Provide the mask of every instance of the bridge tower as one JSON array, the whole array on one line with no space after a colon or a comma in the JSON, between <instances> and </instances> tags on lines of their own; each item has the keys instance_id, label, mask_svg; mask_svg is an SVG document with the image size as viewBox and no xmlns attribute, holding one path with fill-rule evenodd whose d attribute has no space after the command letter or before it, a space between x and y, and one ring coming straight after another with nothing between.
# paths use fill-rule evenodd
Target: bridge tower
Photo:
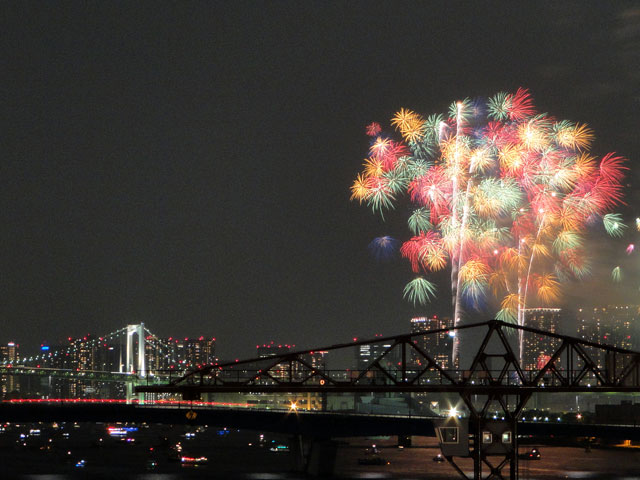
<instances>
[{"instance_id":1,"label":"bridge tower","mask_svg":"<svg viewBox=\"0 0 640 480\"><path fill-rule=\"evenodd\" d=\"M144 323L132 324L127 325L126 352L125 372L137 374L140 378L146 375L145 360L145 344ZM136 396L140 402L144 399L144 394L135 394L132 382L127 382L127 390L126 397L129 404ZM138 344L137 347L137 355L135 355L135 351L134 336L137 335Z\"/></svg>"},{"instance_id":2,"label":"bridge tower","mask_svg":"<svg viewBox=\"0 0 640 480\"><path fill-rule=\"evenodd\" d=\"M146 372L145 363L145 345L144 324L142 323L135 325L127 325L126 363L125 366L126 373L135 373L141 376L145 376ZM134 335L138 335L137 359L137 363L134 364L135 360L134 351Z\"/></svg>"}]
</instances>

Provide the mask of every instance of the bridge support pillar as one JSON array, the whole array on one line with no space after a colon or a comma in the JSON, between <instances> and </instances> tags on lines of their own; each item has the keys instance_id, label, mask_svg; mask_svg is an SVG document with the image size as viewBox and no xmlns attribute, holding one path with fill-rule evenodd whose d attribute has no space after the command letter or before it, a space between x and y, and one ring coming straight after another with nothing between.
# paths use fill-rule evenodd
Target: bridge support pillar
<instances>
[{"instance_id":1,"label":"bridge support pillar","mask_svg":"<svg viewBox=\"0 0 640 480\"><path fill-rule=\"evenodd\" d=\"M296 435L293 439L291 446L292 462L293 471L306 474L313 477L322 476L332 476L334 469L337 450L337 443L329 439L323 439L306 437L301 435Z\"/></svg>"},{"instance_id":2,"label":"bridge support pillar","mask_svg":"<svg viewBox=\"0 0 640 480\"><path fill-rule=\"evenodd\" d=\"M317 439L312 442L306 467L306 473L311 476L331 476L334 471L337 449L337 442L327 439Z\"/></svg>"},{"instance_id":3,"label":"bridge support pillar","mask_svg":"<svg viewBox=\"0 0 640 480\"><path fill-rule=\"evenodd\" d=\"M509 396L498 393L481 398L479 402L477 397L474 402L469 395L461 394L462 398L470 411L469 432L473 448L471 454L474 464L474 480L483 480L483 467L487 467L488 471L485 480L508 478L514 480L518 480L518 449L517 422L531 394L513 395ZM493 418L493 409L499 412L500 420ZM509 475L505 476L507 468Z\"/></svg>"},{"instance_id":4,"label":"bridge support pillar","mask_svg":"<svg viewBox=\"0 0 640 480\"><path fill-rule=\"evenodd\" d=\"M290 448L291 455L292 461L292 467L293 471L301 473L305 473L306 460L308 453L309 446L309 442L301 435L295 435L292 441Z\"/></svg>"},{"instance_id":5,"label":"bridge support pillar","mask_svg":"<svg viewBox=\"0 0 640 480\"><path fill-rule=\"evenodd\" d=\"M133 382L128 381L126 384L126 404L130 404L136 401L140 404L144 403L145 393L136 393L135 388Z\"/></svg>"},{"instance_id":6,"label":"bridge support pillar","mask_svg":"<svg viewBox=\"0 0 640 480\"><path fill-rule=\"evenodd\" d=\"M517 421L528 399L530 394L506 396L501 393L482 396L472 395L462 393L461 396L469 410L469 417L452 417L440 421L436 430L443 455L463 479L470 480L456 463L453 457L466 457L473 459L473 480L507 479L518 480L518 452Z\"/></svg>"}]
</instances>

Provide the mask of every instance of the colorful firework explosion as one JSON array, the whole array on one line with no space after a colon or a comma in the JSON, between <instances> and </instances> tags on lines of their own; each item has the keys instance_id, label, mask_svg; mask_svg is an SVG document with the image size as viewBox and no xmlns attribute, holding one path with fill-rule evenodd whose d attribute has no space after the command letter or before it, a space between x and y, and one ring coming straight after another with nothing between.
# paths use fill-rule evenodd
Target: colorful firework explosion
<instances>
[{"instance_id":1,"label":"colorful firework explosion","mask_svg":"<svg viewBox=\"0 0 640 480\"><path fill-rule=\"evenodd\" d=\"M390 122L402 137L402 142L384 134L379 124L373 123L366 128L372 140L365 167L352 186L352 197L381 215L407 196L414 207L407 221L412 235L401 247L400 254L408 260L416 277L405 287L404 295L410 302L424 304L436 296L436 285L426 278L433 272L450 267L454 325L459 324L465 311L496 305L495 318L523 325L525 308L534 298L545 304L558 302L561 282L571 278L581 279L591 271L585 244L586 229L597 218L612 237L622 236L626 228L620 215L611 211L622 202L624 172L627 168L622 157L609 154L598 160L588 152L594 136L588 126L537 113L528 90L519 89L515 94L500 93L485 101L465 99L452 104L447 115L436 114L425 117L407 109L401 109ZM619 282L619 269L612 276Z\"/></svg>"}]
</instances>

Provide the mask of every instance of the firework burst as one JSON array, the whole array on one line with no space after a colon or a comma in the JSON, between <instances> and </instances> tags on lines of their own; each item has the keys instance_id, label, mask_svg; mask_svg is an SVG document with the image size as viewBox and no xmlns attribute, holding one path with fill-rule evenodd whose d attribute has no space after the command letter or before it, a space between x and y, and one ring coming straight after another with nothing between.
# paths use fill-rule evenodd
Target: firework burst
<instances>
[{"instance_id":1,"label":"firework burst","mask_svg":"<svg viewBox=\"0 0 640 480\"><path fill-rule=\"evenodd\" d=\"M408 227L413 236L402 244L400 252L417 276L405 286L404 297L414 304L423 304L435 298L436 286L427 278L434 272L450 266L453 316L456 325L463 321L464 311L494 305L494 318L524 324L524 308L534 299L546 305L558 302L561 296L561 283L569 278L582 279L591 269L584 242L590 228L598 218L610 236L621 236L626 228L621 216L613 211L622 201L623 180L626 168L623 158L611 153L599 160L588 151L594 139L593 131L586 125L553 118L537 112L530 93L522 88L513 93L499 93L485 101L465 99L452 104L447 114L421 115L408 109L400 109L391 120L391 126L402 136L401 141L384 134L378 123L367 126L367 133L373 137L364 172L357 177L352 187L352 199L366 204L375 212L382 214L404 197L414 206L408 218ZM619 281L619 271L612 276Z\"/></svg>"}]
</instances>

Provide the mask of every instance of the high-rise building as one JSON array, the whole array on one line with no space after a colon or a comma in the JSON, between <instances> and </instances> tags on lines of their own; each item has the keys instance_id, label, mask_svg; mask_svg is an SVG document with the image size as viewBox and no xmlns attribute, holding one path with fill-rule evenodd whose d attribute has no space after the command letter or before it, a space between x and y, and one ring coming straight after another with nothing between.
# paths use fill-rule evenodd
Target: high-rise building
<instances>
[{"instance_id":1,"label":"high-rise building","mask_svg":"<svg viewBox=\"0 0 640 480\"><path fill-rule=\"evenodd\" d=\"M396 357L395 352L390 352L381 358L384 352L392 346L392 342L385 342L381 341L359 345L355 353L356 358L356 371L362 371L369 367L374 360L380 359L381 366L385 368L396 361ZM382 338L382 334L375 334L374 339L378 337Z\"/></svg>"},{"instance_id":2,"label":"high-rise building","mask_svg":"<svg viewBox=\"0 0 640 480\"><path fill-rule=\"evenodd\" d=\"M262 359L286 354L294 351L295 345L285 344L278 344L273 341L272 342L256 346L258 358ZM296 362L291 362L291 369L286 361L277 365L270 370L270 375L281 380L287 380L291 374L295 378L302 369L302 366Z\"/></svg>"},{"instance_id":3,"label":"high-rise building","mask_svg":"<svg viewBox=\"0 0 640 480\"><path fill-rule=\"evenodd\" d=\"M578 336L585 340L597 343L612 345L621 348L630 349L634 349L635 331L636 322L640 320L640 305L610 305L605 307L583 308L578 309Z\"/></svg>"},{"instance_id":4,"label":"high-rise building","mask_svg":"<svg viewBox=\"0 0 640 480\"><path fill-rule=\"evenodd\" d=\"M170 369L175 362L176 346L178 344L178 340L171 338L162 340L150 335L146 337L145 346L145 360L148 372L162 371Z\"/></svg>"},{"instance_id":5,"label":"high-rise building","mask_svg":"<svg viewBox=\"0 0 640 480\"><path fill-rule=\"evenodd\" d=\"M596 308L578 308L576 317L577 323L577 335L580 339L591 342L598 343L600 336L600 324L602 320L599 314L600 309Z\"/></svg>"},{"instance_id":6,"label":"high-rise building","mask_svg":"<svg viewBox=\"0 0 640 480\"><path fill-rule=\"evenodd\" d=\"M184 340L177 340L175 343L175 349L176 359L179 364L186 367L197 367L214 364L216 360L215 355L215 338L207 338L201 336L198 338L184 338Z\"/></svg>"},{"instance_id":7,"label":"high-rise building","mask_svg":"<svg viewBox=\"0 0 640 480\"><path fill-rule=\"evenodd\" d=\"M639 344L636 333L638 322L640 318L640 305L609 305L590 308L582 308L578 309L577 333L580 338L595 343L609 345L631 350L638 349ZM604 358L599 351L594 352L599 367L603 367Z\"/></svg>"},{"instance_id":8,"label":"high-rise building","mask_svg":"<svg viewBox=\"0 0 640 480\"><path fill-rule=\"evenodd\" d=\"M522 368L525 370L537 370L547 362L560 346L561 340L550 336L528 332L524 332L523 337ZM559 333L558 331L561 320L563 314L563 310L559 308L531 308L525 310L525 326L552 333Z\"/></svg>"},{"instance_id":9,"label":"high-rise building","mask_svg":"<svg viewBox=\"0 0 640 480\"><path fill-rule=\"evenodd\" d=\"M453 341L453 337L447 329L453 325L451 319L434 316L432 317L420 317L412 318L410 322L411 326L411 333L425 333L436 330L443 330L440 332L422 336L413 337L416 346L430 357L442 368L446 370L451 369L451 354ZM424 358L412 349L412 363L416 368L420 368L424 364Z\"/></svg>"},{"instance_id":10,"label":"high-rise building","mask_svg":"<svg viewBox=\"0 0 640 480\"><path fill-rule=\"evenodd\" d=\"M612 305L607 307L608 315L604 318L608 319L601 331L602 339L602 343L612 344L617 347L625 349L634 349L634 344L635 336L633 331L637 321L640 317L639 312L640 306L636 305Z\"/></svg>"},{"instance_id":11,"label":"high-rise building","mask_svg":"<svg viewBox=\"0 0 640 480\"><path fill-rule=\"evenodd\" d=\"M19 345L14 342L10 342L5 346L0 346L0 363L5 364L14 364L18 362L19 358Z\"/></svg>"},{"instance_id":12,"label":"high-rise building","mask_svg":"<svg viewBox=\"0 0 640 480\"><path fill-rule=\"evenodd\" d=\"M328 351L319 350L315 350L310 352L304 356L304 360L313 368L319 371L323 371L327 369L327 361Z\"/></svg>"},{"instance_id":13,"label":"high-rise building","mask_svg":"<svg viewBox=\"0 0 640 480\"><path fill-rule=\"evenodd\" d=\"M4 346L0 346L0 364L12 365L18 363L19 359L19 345L13 341ZM12 393L19 390L19 383L14 375L2 375L0 378L0 389L3 398L5 398Z\"/></svg>"}]
</instances>

